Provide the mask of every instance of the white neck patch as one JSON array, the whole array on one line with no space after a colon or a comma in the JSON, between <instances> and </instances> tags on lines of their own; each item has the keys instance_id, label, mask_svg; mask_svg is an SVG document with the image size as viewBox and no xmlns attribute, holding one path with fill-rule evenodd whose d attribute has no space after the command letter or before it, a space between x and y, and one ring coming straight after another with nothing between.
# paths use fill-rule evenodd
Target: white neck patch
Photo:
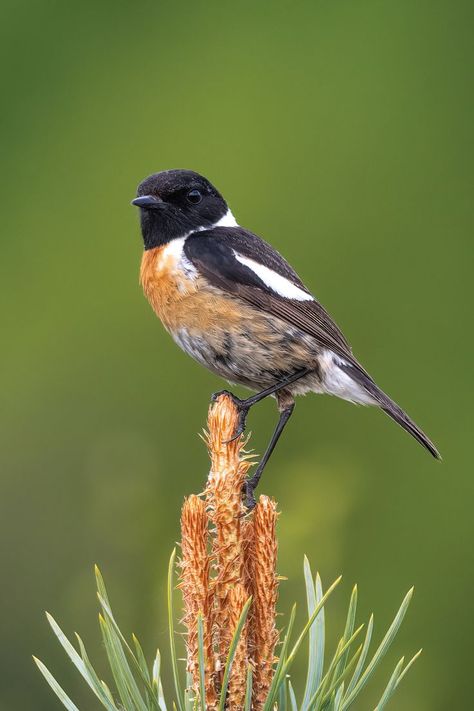
<instances>
[{"instance_id":1,"label":"white neck patch","mask_svg":"<svg viewBox=\"0 0 474 711\"><path fill-rule=\"evenodd\" d=\"M229 208L224 216L220 218L217 222L207 227L205 226L199 227L186 233L183 235L172 240L173 241L185 239L191 235L199 232L211 230L217 227L237 227L239 226L233 214Z\"/></svg>"},{"instance_id":2,"label":"white neck patch","mask_svg":"<svg viewBox=\"0 0 474 711\"><path fill-rule=\"evenodd\" d=\"M293 283L289 280L268 267L252 259L243 256L234 250L235 257L239 262L253 271L265 284L268 288L278 295L288 299L300 301L313 301L314 297Z\"/></svg>"},{"instance_id":3,"label":"white neck patch","mask_svg":"<svg viewBox=\"0 0 474 711\"><path fill-rule=\"evenodd\" d=\"M193 264L188 260L184 253L184 247L186 239L191 235L200 232L213 229L216 227L237 227L239 226L232 212L229 208L225 215L215 223L209 227L200 227L187 233L180 237L176 237L165 245L162 254L162 258L172 257L174 264L184 271L187 277L192 279L197 277L197 271Z\"/></svg>"},{"instance_id":4,"label":"white neck patch","mask_svg":"<svg viewBox=\"0 0 474 711\"><path fill-rule=\"evenodd\" d=\"M231 210L229 208L225 215L213 225L213 228L226 226L229 227L237 227L239 226Z\"/></svg>"}]
</instances>

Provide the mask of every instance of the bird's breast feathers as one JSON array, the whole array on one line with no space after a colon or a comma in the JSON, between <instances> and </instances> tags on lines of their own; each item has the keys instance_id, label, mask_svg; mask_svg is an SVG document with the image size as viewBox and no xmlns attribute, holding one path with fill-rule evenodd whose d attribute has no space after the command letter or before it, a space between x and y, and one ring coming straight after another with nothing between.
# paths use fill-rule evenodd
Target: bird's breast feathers
<instances>
[{"instance_id":1,"label":"bird's breast feathers","mask_svg":"<svg viewBox=\"0 0 474 711\"><path fill-rule=\"evenodd\" d=\"M323 379L322 390L356 402L367 402L372 400L340 365L350 367L354 360L339 329L298 278L273 250L265 256L260 245L233 239L222 239L210 232L176 239L163 246L145 251L142 261L140 278L145 294L156 313L180 347L202 363L234 382L272 383L278 376L312 365L319 373L317 379ZM294 388L302 392L319 387L314 380L310 383L302 382Z\"/></svg>"},{"instance_id":2,"label":"bird's breast feathers","mask_svg":"<svg viewBox=\"0 0 474 711\"><path fill-rule=\"evenodd\" d=\"M218 282L220 277L231 283L247 282L263 291L284 299L299 302L315 301L291 269L277 253L258 238L258 242L249 244L232 230L225 230L231 239L223 242L215 229L206 233L198 233L177 238L162 246L145 251L141 262L140 282L151 305L168 330L172 330L176 320L193 320L196 312L201 314L201 320L215 319L216 312L232 322L242 310L247 311L249 306L231 289L226 288ZM214 274L210 274L203 268L206 263L210 265ZM267 253L263 252L261 245L270 249Z\"/></svg>"},{"instance_id":3,"label":"bird's breast feathers","mask_svg":"<svg viewBox=\"0 0 474 711\"><path fill-rule=\"evenodd\" d=\"M210 331L218 324L231 326L239 320L240 313L235 300L213 288L189 260L184 253L185 238L179 238L165 245L144 252L140 272L140 281L145 294L155 312L166 328L173 336L184 328L191 331L202 332Z\"/></svg>"},{"instance_id":4,"label":"bird's breast feathers","mask_svg":"<svg viewBox=\"0 0 474 711\"><path fill-rule=\"evenodd\" d=\"M239 227L217 227L204 231L198 231L173 240L165 245L144 252L141 270L141 282L146 295L156 313L171 333L182 327L200 329L204 331L214 328L224 331L236 324L248 324L254 318L257 322L263 316L268 324L275 318L279 329L295 328L313 339L320 349L329 349L351 362L355 362L346 340L330 316L308 290L296 273L277 251L254 234Z\"/></svg>"}]
</instances>

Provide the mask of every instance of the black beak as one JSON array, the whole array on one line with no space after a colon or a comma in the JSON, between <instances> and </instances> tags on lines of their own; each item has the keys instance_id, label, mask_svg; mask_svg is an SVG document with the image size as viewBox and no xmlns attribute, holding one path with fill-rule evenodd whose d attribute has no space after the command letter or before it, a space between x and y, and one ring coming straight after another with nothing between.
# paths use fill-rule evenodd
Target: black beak
<instances>
[{"instance_id":1,"label":"black beak","mask_svg":"<svg viewBox=\"0 0 474 711\"><path fill-rule=\"evenodd\" d=\"M160 198L154 195L144 195L146 196L141 196L134 199L131 204L138 207L146 209L156 209L164 206L165 205L164 201Z\"/></svg>"}]
</instances>

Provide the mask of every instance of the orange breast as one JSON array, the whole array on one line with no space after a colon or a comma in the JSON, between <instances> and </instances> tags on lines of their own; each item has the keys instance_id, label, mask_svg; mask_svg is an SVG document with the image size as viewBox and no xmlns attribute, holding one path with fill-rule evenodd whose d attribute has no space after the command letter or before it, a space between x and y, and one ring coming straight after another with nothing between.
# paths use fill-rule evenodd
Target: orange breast
<instances>
[{"instance_id":1,"label":"orange breast","mask_svg":"<svg viewBox=\"0 0 474 711\"><path fill-rule=\"evenodd\" d=\"M184 328L191 332L211 332L216 329L228 328L240 321L243 314L232 297L222 295L209 285L202 276L189 276L180 268L175 253L165 245L144 252L141 264L140 281L147 299L167 330L171 332Z\"/></svg>"}]
</instances>

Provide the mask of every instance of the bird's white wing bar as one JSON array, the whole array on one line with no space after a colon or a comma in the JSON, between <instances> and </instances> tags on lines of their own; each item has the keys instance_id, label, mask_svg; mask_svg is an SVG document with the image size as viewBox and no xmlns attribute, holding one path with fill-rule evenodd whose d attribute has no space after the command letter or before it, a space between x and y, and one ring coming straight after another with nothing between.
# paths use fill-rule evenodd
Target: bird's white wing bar
<instances>
[{"instance_id":1,"label":"bird's white wing bar","mask_svg":"<svg viewBox=\"0 0 474 711\"><path fill-rule=\"evenodd\" d=\"M300 301L314 301L314 297L297 286L288 279L262 264L250 258L243 256L233 249L235 258L242 264L253 271L264 283L268 288L278 295L288 299Z\"/></svg>"},{"instance_id":2,"label":"bird's white wing bar","mask_svg":"<svg viewBox=\"0 0 474 711\"><path fill-rule=\"evenodd\" d=\"M308 291L298 276L276 250L255 235L241 228L216 228L207 232L193 234L185 242L184 253L197 270L212 286L243 300L256 308L279 318L313 337L320 346L337 354L351 365L359 367L351 352L350 346L337 326L322 306Z\"/></svg>"}]
</instances>

